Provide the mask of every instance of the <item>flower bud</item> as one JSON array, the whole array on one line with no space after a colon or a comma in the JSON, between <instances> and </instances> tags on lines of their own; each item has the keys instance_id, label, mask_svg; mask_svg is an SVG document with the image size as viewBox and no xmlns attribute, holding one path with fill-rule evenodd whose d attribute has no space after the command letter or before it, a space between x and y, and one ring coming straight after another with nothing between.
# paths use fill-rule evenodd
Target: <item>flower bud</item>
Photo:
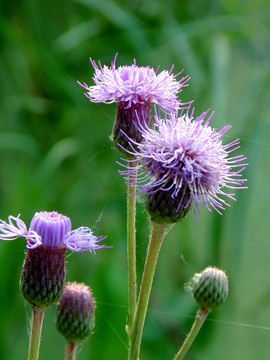
<instances>
[{"instance_id":1,"label":"flower bud","mask_svg":"<svg viewBox=\"0 0 270 360\"><path fill-rule=\"evenodd\" d=\"M92 292L87 285L74 283L68 283L65 288L57 308L57 316L56 325L59 332L70 342L78 342L88 337L93 329L95 322L95 307L94 300L92 296Z\"/></svg>"},{"instance_id":2,"label":"flower bud","mask_svg":"<svg viewBox=\"0 0 270 360\"><path fill-rule=\"evenodd\" d=\"M210 266L205 269L199 274L195 274L190 284L192 291L193 296L196 301L201 307L209 310L219 306L223 304L226 300L228 293L228 279L224 271L218 269L218 268Z\"/></svg>"}]
</instances>

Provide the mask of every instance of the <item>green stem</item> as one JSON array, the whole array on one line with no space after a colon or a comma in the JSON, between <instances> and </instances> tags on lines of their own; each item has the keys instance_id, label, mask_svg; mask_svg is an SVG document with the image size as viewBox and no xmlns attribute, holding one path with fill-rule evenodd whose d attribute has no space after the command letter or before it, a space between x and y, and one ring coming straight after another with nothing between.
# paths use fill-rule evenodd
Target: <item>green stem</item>
<instances>
[{"instance_id":1,"label":"green stem","mask_svg":"<svg viewBox=\"0 0 270 360\"><path fill-rule=\"evenodd\" d=\"M41 334L42 326L45 310L46 309L37 308L33 307L33 313L31 329L31 334L29 348L28 360L38 360L39 355L39 351Z\"/></svg>"},{"instance_id":2,"label":"green stem","mask_svg":"<svg viewBox=\"0 0 270 360\"><path fill-rule=\"evenodd\" d=\"M173 360L182 360L186 354L196 337L206 318L210 310L204 308L200 308L197 313L195 320L192 327L183 344L176 355Z\"/></svg>"},{"instance_id":3,"label":"green stem","mask_svg":"<svg viewBox=\"0 0 270 360\"><path fill-rule=\"evenodd\" d=\"M130 336L130 329L131 329L136 307L137 297L137 290L136 267L136 223L135 225L136 217L136 188L128 183L127 204L127 251L128 273L128 296L129 302L128 319L126 329L127 332ZM136 168L137 164L137 160L134 160L129 163L130 167ZM134 182L134 176L132 180Z\"/></svg>"},{"instance_id":4,"label":"green stem","mask_svg":"<svg viewBox=\"0 0 270 360\"><path fill-rule=\"evenodd\" d=\"M75 360L76 356L77 349L78 347L78 343L76 342L67 341L66 347L65 350L65 360Z\"/></svg>"},{"instance_id":5,"label":"green stem","mask_svg":"<svg viewBox=\"0 0 270 360\"><path fill-rule=\"evenodd\" d=\"M131 333L130 341L129 360L137 360L139 356L141 340L142 336L145 319L147 311L150 294L158 257L165 231L167 225L153 223L152 232L148 248L142 280L140 291L133 324L132 326Z\"/></svg>"}]
</instances>

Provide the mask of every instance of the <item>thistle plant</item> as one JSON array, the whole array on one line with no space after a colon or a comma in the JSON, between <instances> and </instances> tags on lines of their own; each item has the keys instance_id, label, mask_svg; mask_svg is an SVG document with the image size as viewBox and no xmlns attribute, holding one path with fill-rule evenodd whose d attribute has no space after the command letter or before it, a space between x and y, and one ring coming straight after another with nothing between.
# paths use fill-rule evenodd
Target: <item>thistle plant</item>
<instances>
[{"instance_id":1,"label":"thistle plant","mask_svg":"<svg viewBox=\"0 0 270 360\"><path fill-rule=\"evenodd\" d=\"M117 111L111 138L119 150L122 151L129 160L129 166L134 169L133 176L136 176L137 162L134 156L130 150L128 137L134 140L133 146L142 141L142 134L138 127L145 126L152 128L153 122L151 111L151 103L157 104L166 111L174 111L181 107L190 106L190 103L183 103L177 98L177 94L187 85L190 76L185 76L178 80L176 79L183 71L175 75L172 74L173 66L169 72L165 70L159 73L149 66L137 66L135 58L132 65L116 67L117 53L110 67L102 66L99 61L99 67L95 61L90 58L91 63L95 71L93 79L96 85L91 86L79 83L86 91L85 95L93 102L118 103ZM135 224L136 214L136 187L132 183L128 181L127 202L127 241L128 275L129 299L129 312L127 325L126 329L129 335L135 311L137 299L136 253L136 237L135 232L136 228Z\"/></svg>"},{"instance_id":2,"label":"thistle plant","mask_svg":"<svg viewBox=\"0 0 270 360\"><path fill-rule=\"evenodd\" d=\"M72 283L67 283L62 296L57 307L56 325L59 332L65 337L67 341L65 354L66 354L65 360L75 360L78 343L88 337L91 333L94 327L95 321L95 302L90 288L84 284L79 284L74 282Z\"/></svg>"},{"instance_id":3,"label":"thistle plant","mask_svg":"<svg viewBox=\"0 0 270 360\"><path fill-rule=\"evenodd\" d=\"M186 289L192 292L193 297L200 307L195 318L193 325L183 344L176 355L174 360L182 360L186 354L195 339L205 320L207 316L212 309L220 306L226 301L228 294L229 289L228 286L228 279L225 272L215 267L209 266L200 273L199 274L195 274L191 281L187 284Z\"/></svg>"},{"instance_id":4,"label":"thistle plant","mask_svg":"<svg viewBox=\"0 0 270 360\"><path fill-rule=\"evenodd\" d=\"M51 212L42 211L36 213L32 219L28 230L25 223L21 220L19 215L16 217L10 215L7 222L0 220L0 239L5 240L13 240L20 237L26 238L27 244L27 251L21 275L20 286L22 295L26 301L32 305L33 310L32 325L29 349L29 360L38 360L40 339L43 319L46 308L52 304L57 303L61 296L63 291L65 278L65 254L67 249L77 252L86 251L94 252L98 249L108 247L98 243L105 238L94 236L91 229L87 227L81 227L71 231L71 222L70 218L55 211Z\"/></svg>"},{"instance_id":5,"label":"thistle plant","mask_svg":"<svg viewBox=\"0 0 270 360\"><path fill-rule=\"evenodd\" d=\"M172 113L164 119L160 119L156 114L154 129L146 127L137 126L142 135L142 141L139 143L127 136L131 150L127 150L137 159L138 165L136 169L129 165L129 159L123 159L125 169L119 171L130 184L137 187L138 191L145 193L145 204L150 216L152 224L152 231L140 291L139 298L131 331L131 338L129 359L137 360L139 355L142 333L156 265L164 234L168 224L178 222L187 215L192 203L195 215L199 212L199 203L203 204L210 212L212 208L221 214L225 205L230 206L223 197L235 200L234 193L224 192L224 188L241 189L246 181L241 174L247 164L243 162L246 158L242 155L231 157L231 153L239 148L239 140L237 139L223 146L222 135L232 127L228 125L218 132L209 125L212 114L207 118L208 111L193 119L186 114L179 117Z\"/></svg>"},{"instance_id":6,"label":"thistle plant","mask_svg":"<svg viewBox=\"0 0 270 360\"><path fill-rule=\"evenodd\" d=\"M234 190L247 188L242 173L247 164L243 155L230 155L240 148L239 139L223 144L223 135L232 127L228 124L219 131L209 125L213 114L207 111L196 117L191 109L191 102L183 103L178 98L178 94L187 84L189 77L185 76L177 80L182 71L174 76L172 70L159 72L148 66L137 66L136 61L131 65L116 67L116 55L110 67L104 66L90 59L95 72L93 79L95 85L79 84L86 90L85 94L91 102L118 103L111 139L124 156L119 163L121 167L120 173L128 185L127 217L128 297L129 304L126 330L129 337L129 360L139 360L143 330L157 262L162 243L169 226L185 218L192 208L196 219L200 211L200 203L209 211L214 210L220 214L235 198ZM94 253L97 249L111 247L99 243L105 238L94 236L90 228L84 227L72 230L70 218L55 212L36 212L28 228L19 216L9 216L8 223L0 219L0 239L9 241L23 236L26 240L27 252L23 266L20 284L22 296L33 308L32 324L28 360L38 360L40 339L44 313L48 306L58 303L56 324L58 331L67 339L66 352L66 360L75 360L78 343L91 334L95 320L95 304L90 288L83 284L69 283L64 288L65 278L65 255L67 249L76 252L88 251ZM200 306L191 330L173 360L182 360L193 342L210 310L224 303L228 294L228 279L224 272L216 268L210 267L195 275L189 285L195 300ZM145 205L150 217L151 229L149 243L138 298L137 292L136 257L136 192L144 193ZM152 103L157 104L154 117L151 110Z\"/></svg>"}]
</instances>

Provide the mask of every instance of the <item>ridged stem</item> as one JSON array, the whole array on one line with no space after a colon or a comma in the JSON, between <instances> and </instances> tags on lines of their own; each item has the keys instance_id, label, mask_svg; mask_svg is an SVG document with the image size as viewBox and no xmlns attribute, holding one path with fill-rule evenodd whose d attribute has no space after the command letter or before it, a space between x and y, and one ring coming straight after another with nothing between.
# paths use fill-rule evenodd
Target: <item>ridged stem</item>
<instances>
[{"instance_id":1,"label":"ridged stem","mask_svg":"<svg viewBox=\"0 0 270 360\"><path fill-rule=\"evenodd\" d=\"M39 356L40 340L41 336L42 326L45 310L45 308L39 308L33 307L33 312L31 329L30 342L29 347L28 360L38 360Z\"/></svg>"},{"instance_id":2,"label":"ridged stem","mask_svg":"<svg viewBox=\"0 0 270 360\"><path fill-rule=\"evenodd\" d=\"M136 189L137 188L128 183L127 202L127 248L128 282L128 302L129 306L128 313L128 317L126 329L127 332L130 336L130 329L131 329L136 307L137 297L136 258ZM134 160L129 163L129 167L136 168L138 161ZM134 181L134 176L131 180Z\"/></svg>"},{"instance_id":3,"label":"ridged stem","mask_svg":"<svg viewBox=\"0 0 270 360\"><path fill-rule=\"evenodd\" d=\"M206 318L210 310L201 307L198 311L194 322L192 327L183 344L176 355L173 360L182 360L188 351L196 337Z\"/></svg>"},{"instance_id":4,"label":"ridged stem","mask_svg":"<svg viewBox=\"0 0 270 360\"><path fill-rule=\"evenodd\" d=\"M147 311L152 285L158 257L159 253L162 243L166 226L167 225L153 223L151 236L148 248L142 280L139 296L134 319L132 326L130 340L129 360L137 360L139 356L140 350L140 346L142 337L143 329Z\"/></svg>"},{"instance_id":5,"label":"ridged stem","mask_svg":"<svg viewBox=\"0 0 270 360\"><path fill-rule=\"evenodd\" d=\"M75 342L68 341L65 348L65 360L75 360L76 356L77 348L78 348L78 344L79 343Z\"/></svg>"}]
</instances>

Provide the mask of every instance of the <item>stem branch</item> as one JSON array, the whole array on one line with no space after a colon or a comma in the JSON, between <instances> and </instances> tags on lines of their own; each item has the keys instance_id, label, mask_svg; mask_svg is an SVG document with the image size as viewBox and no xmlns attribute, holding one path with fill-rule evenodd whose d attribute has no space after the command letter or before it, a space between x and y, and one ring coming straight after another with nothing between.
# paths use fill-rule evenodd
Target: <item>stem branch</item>
<instances>
[{"instance_id":1,"label":"stem branch","mask_svg":"<svg viewBox=\"0 0 270 360\"><path fill-rule=\"evenodd\" d=\"M75 360L76 356L77 349L78 347L78 343L69 341L68 340L65 349L65 360Z\"/></svg>"},{"instance_id":2,"label":"stem branch","mask_svg":"<svg viewBox=\"0 0 270 360\"><path fill-rule=\"evenodd\" d=\"M31 330L30 340L29 349L28 360L38 360L39 355L39 351L41 334L42 326L45 310L46 309L37 308L33 307L33 312Z\"/></svg>"},{"instance_id":3,"label":"stem branch","mask_svg":"<svg viewBox=\"0 0 270 360\"><path fill-rule=\"evenodd\" d=\"M195 320L192 327L183 344L176 355L173 360L182 360L186 354L196 337L206 318L209 312L209 310L204 308L200 308L197 313Z\"/></svg>"},{"instance_id":4,"label":"stem branch","mask_svg":"<svg viewBox=\"0 0 270 360\"><path fill-rule=\"evenodd\" d=\"M131 329L136 307L137 297L137 290L136 267L136 223L135 225L136 217L136 188L128 183L127 204L127 251L128 273L128 292L129 306L127 326L126 329L128 334L130 335L130 329ZM137 164L137 160L134 160L129 163L130 167L136 168ZM132 180L134 183L134 176Z\"/></svg>"},{"instance_id":5,"label":"stem branch","mask_svg":"<svg viewBox=\"0 0 270 360\"><path fill-rule=\"evenodd\" d=\"M139 297L136 309L134 320L132 326L130 339L130 343L129 360L137 360L139 356L141 340L142 336L145 319L147 311L152 284L157 262L158 257L166 227L166 225L153 223L152 232L148 248L142 280Z\"/></svg>"}]
</instances>

